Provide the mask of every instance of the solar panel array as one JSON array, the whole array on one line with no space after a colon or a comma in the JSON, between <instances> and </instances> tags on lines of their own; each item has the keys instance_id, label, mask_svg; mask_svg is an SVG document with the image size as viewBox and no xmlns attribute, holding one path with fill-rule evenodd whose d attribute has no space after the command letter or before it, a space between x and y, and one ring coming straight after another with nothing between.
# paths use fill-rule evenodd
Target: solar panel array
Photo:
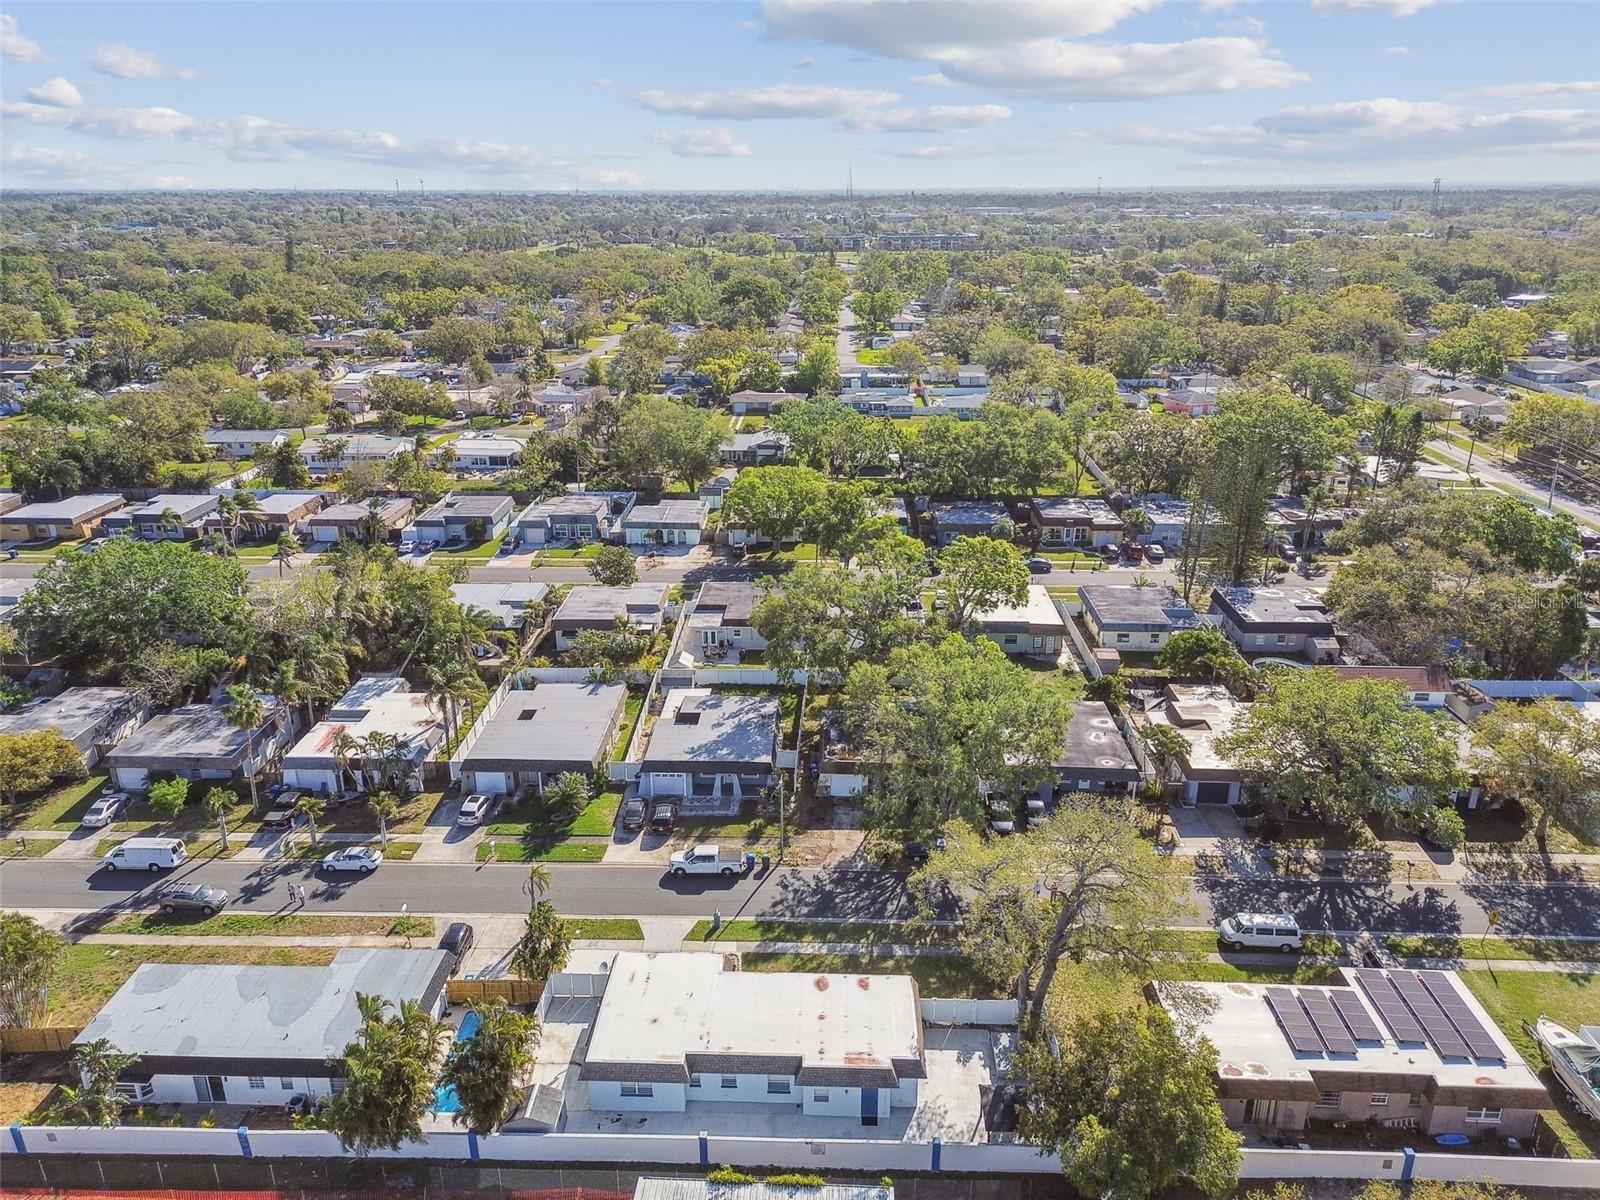
<instances>
[{"instance_id":1,"label":"solar panel array","mask_svg":"<svg viewBox=\"0 0 1600 1200\"><path fill-rule=\"evenodd\" d=\"M1329 1054L1354 1054L1357 1046L1325 992L1300 990L1299 1000Z\"/></svg>"},{"instance_id":2,"label":"solar panel array","mask_svg":"<svg viewBox=\"0 0 1600 1200\"><path fill-rule=\"evenodd\" d=\"M1356 1042L1382 1043L1383 1038L1382 1032L1355 994L1348 989L1338 989L1331 993L1332 1001Z\"/></svg>"},{"instance_id":3,"label":"solar panel array","mask_svg":"<svg viewBox=\"0 0 1600 1200\"><path fill-rule=\"evenodd\" d=\"M1504 1060L1504 1054L1445 973L1436 971L1396 971L1388 975L1375 969L1356 970L1356 981L1369 998L1398 1043L1430 1044L1441 1057Z\"/></svg>"},{"instance_id":4,"label":"solar panel array","mask_svg":"<svg viewBox=\"0 0 1600 1200\"><path fill-rule=\"evenodd\" d=\"M1293 993L1286 987L1267 987L1265 997L1292 1048L1296 1053L1323 1054L1323 1042Z\"/></svg>"},{"instance_id":5,"label":"solar panel array","mask_svg":"<svg viewBox=\"0 0 1600 1200\"><path fill-rule=\"evenodd\" d=\"M1426 1041L1423 1030L1387 976L1377 969L1363 968L1355 972L1357 983L1376 1009L1391 1034L1398 1043L1424 1045Z\"/></svg>"}]
</instances>

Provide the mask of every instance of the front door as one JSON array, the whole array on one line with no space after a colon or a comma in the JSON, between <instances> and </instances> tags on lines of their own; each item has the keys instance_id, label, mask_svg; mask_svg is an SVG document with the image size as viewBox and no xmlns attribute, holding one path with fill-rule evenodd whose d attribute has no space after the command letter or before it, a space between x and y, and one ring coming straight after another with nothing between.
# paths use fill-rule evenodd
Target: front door
<instances>
[{"instance_id":1,"label":"front door","mask_svg":"<svg viewBox=\"0 0 1600 1200\"><path fill-rule=\"evenodd\" d=\"M873 1087L862 1087L861 1092L861 1125L866 1126L876 1126L878 1122L878 1089Z\"/></svg>"},{"instance_id":2,"label":"front door","mask_svg":"<svg viewBox=\"0 0 1600 1200\"><path fill-rule=\"evenodd\" d=\"M216 1076L195 1076L193 1079L198 1103L220 1103L225 1102L225 1089L222 1077Z\"/></svg>"}]
</instances>

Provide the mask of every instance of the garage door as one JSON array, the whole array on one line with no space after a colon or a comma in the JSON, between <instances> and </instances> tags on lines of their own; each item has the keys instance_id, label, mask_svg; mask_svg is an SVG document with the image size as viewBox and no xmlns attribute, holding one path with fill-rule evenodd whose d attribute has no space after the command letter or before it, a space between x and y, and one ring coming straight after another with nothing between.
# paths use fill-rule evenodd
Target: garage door
<instances>
[{"instance_id":1,"label":"garage door","mask_svg":"<svg viewBox=\"0 0 1600 1200\"><path fill-rule=\"evenodd\" d=\"M650 775L651 796L673 796L682 797L688 795L688 775L684 773L657 772Z\"/></svg>"},{"instance_id":2,"label":"garage door","mask_svg":"<svg viewBox=\"0 0 1600 1200\"><path fill-rule=\"evenodd\" d=\"M1196 803L1211 803L1226 804L1229 800L1231 785L1226 782L1202 782L1197 784L1196 791Z\"/></svg>"}]
</instances>

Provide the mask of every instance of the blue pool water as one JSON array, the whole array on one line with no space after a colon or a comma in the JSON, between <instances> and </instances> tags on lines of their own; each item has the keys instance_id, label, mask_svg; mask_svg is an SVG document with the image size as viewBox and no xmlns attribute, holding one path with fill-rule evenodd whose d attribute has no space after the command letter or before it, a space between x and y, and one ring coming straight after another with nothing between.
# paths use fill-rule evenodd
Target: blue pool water
<instances>
[{"instance_id":1,"label":"blue pool water","mask_svg":"<svg viewBox=\"0 0 1600 1200\"><path fill-rule=\"evenodd\" d=\"M433 1111L442 1114L453 1114L459 1110L459 1098L455 1086L438 1086ZM464 1018L455 1038L457 1042L469 1039L476 1035L481 1025L481 1017L475 1012L469 1012Z\"/></svg>"}]
</instances>

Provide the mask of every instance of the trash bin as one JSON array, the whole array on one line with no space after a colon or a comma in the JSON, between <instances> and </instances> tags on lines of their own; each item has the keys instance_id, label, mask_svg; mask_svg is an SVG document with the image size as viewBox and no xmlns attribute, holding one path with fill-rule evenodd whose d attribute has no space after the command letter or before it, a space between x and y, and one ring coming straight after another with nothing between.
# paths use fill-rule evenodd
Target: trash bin
<instances>
[{"instance_id":1,"label":"trash bin","mask_svg":"<svg viewBox=\"0 0 1600 1200\"><path fill-rule=\"evenodd\" d=\"M756 855L752 852L747 852L744 856L744 867L746 872L754 872L756 861Z\"/></svg>"},{"instance_id":2,"label":"trash bin","mask_svg":"<svg viewBox=\"0 0 1600 1200\"><path fill-rule=\"evenodd\" d=\"M723 922L722 914L720 910L715 910L713 915L711 928L713 933L721 929Z\"/></svg>"},{"instance_id":3,"label":"trash bin","mask_svg":"<svg viewBox=\"0 0 1600 1200\"><path fill-rule=\"evenodd\" d=\"M763 852L760 857L760 864L763 872L769 871L771 866L771 858L769 853Z\"/></svg>"}]
</instances>

